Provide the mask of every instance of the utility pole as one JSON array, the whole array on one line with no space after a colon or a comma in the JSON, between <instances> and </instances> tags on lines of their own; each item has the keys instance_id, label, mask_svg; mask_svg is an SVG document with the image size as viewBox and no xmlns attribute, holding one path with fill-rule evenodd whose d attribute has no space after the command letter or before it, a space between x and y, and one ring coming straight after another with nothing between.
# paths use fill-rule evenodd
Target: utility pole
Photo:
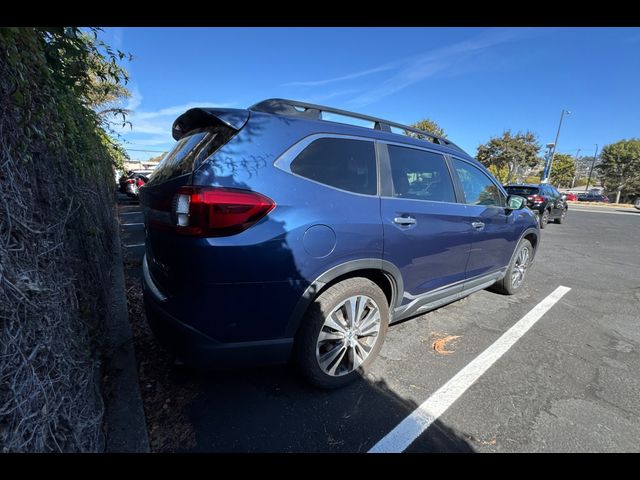
<instances>
[{"instance_id":1,"label":"utility pole","mask_svg":"<svg viewBox=\"0 0 640 480\"><path fill-rule=\"evenodd\" d=\"M576 167L573 178L571 183L571 187L569 188L573 189L575 185L576 178L578 173L578 164L579 154L581 150L581 148L578 148L577 151L575 158Z\"/></svg>"},{"instance_id":2,"label":"utility pole","mask_svg":"<svg viewBox=\"0 0 640 480\"><path fill-rule=\"evenodd\" d=\"M588 189L594 166L597 158L598 149L598 145L596 143L596 148L591 167L588 178L588 180L587 184L585 188L585 192L588 192Z\"/></svg>"},{"instance_id":3,"label":"utility pole","mask_svg":"<svg viewBox=\"0 0 640 480\"><path fill-rule=\"evenodd\" d=\"M559 124L554 144L553 143L553 148L550 159L548 164L548 168L545 169L546 173L544 178L542 180L543 183L548 183L555 154L556 150L563 119L565 113L570 116L571 112L563 109L561 113Z\"/></svg>"}]
</instances>

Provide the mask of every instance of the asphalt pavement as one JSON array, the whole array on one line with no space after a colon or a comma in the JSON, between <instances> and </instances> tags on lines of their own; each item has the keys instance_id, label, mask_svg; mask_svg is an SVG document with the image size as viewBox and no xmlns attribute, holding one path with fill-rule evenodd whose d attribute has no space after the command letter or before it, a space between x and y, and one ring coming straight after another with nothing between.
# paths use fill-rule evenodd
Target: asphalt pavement
<instances>
[{"instance_id":1,"label":"asphalt pavement","mask_svg":"<svg viewBox=\"0 0 640 480\"><path fill-rule=\"evenodd\" d=\"M177 383L194 385L198 393L185 412L195 433L195 446L184 450L203 452L367 452L405 420L420 407L441 402L441 387L458 381L482 353L492 353L497 340L512 327L517 328L560 286L568 288L508 349L495 358L468 388L449 398L443 413L433 418L427 429L408 438L406 452L615 452L640 451L640 253L640 211L571 207L565 225L550 224L542 232L541 245L522 292L510 297L483 291L437 310L391 327L380 355L366 379L336 391L319 391L302 383L288 367L206 372L177 369L173 377ZM144 254L142 218L137 203L120 198L123 247L134 257ZM450 338L437 352L434 341ZM399 435L411 435L401 428Z\"/></svg>"}]
</instances>

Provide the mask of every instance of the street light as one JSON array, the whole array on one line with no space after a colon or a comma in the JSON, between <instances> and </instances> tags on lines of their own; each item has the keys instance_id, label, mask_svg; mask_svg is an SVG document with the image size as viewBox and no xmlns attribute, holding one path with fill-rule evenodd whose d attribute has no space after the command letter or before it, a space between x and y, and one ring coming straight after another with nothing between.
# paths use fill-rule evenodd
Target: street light
<instances>
[{"instance_id":1,"label":"street light","mask_svg":"<svg viewBox=\"0 0 640 480\"><path fill-rule=\"evenodd\" d=\"M555 145L554 143L549 143L547 144L546 145L547 151L545 155L545 165L542 176L541 181L541 183L547 183L550 175L550 160L552 152L552 150Z\"/></svg>"},{"instance_id":2,"label":"street light","mask_svg":"<svg viewBox=\"0 0 640 480\"><path fill-rule=\"evenodd\" d=\"M588 192L588 189L592 174L595 164L597 157L598 150L598 146L596 143L596 148L591 167L588 178L587 184L585 188L585 192Z\"/></svg>"},{"instance_id":3,"label":"street light","mask_svg":"<svg viewBox=\"0 0 640 480\"><path fill-rule=\"evenodd\" d=\"M573 189L575 185L576 178L578 173L578 166L579 154L581 150L581 148L578 148L575 157L575 166L576 166L574 175L572 179L571 185L571 189Z\"/></svg>"},{"instance_id":4,"label":"street light","mask_svg":"<svg viewBox=\"0 0 640 480\"><path fill-rule=\"evenodd\" d=\"M556 150L563 119L565 113L570 116L571 112L563 109L561 113L559 124L555 140L553 143L553 150L551 154L551 157L548 164L548 168L544 169L546 170L545 178L542 179L543 183L548 183L551 172L552 165Z\"/></svg>"}]
</instances>

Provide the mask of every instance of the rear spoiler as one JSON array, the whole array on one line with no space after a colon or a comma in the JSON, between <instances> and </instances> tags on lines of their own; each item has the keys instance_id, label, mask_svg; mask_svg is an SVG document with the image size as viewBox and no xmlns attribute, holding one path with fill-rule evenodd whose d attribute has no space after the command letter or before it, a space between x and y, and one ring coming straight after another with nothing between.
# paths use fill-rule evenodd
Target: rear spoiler
<instances>
[{"instance_id":1,"label":"rear spoiler","mask_svg":"<svg viewBox=\"0 0 640 480\"><path fill-rule=\"evenodd\" d=\"M248 110L242 109L216 108L192 108L181 115L174 121L172 129L172 135L175 140L178 140L185 136L188 132L198 128L213 126L224 125L238 131L247 123L250 114Z\"/></svg>"}]
</instances>

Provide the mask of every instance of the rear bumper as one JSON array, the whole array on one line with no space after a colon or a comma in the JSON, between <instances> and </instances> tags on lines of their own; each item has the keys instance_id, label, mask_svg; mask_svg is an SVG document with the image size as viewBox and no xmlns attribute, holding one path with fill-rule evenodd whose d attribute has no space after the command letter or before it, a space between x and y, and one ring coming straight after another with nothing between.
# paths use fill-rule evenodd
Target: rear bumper
<instances>
[{"instance_id":1,"label":"rear bumper","mask_svg":"<svg viewBox=\"0 0 640 480\"><path fill-rule=\"evenodd\" d=\"M206 368L248 367L281 364L288 362L293 346L293 338L282 338L258 341L226 343L218 341L177 319L165 311L162 307L163 300L157 296L157 288L146 274L142 280L146 314L149 325L161 344L171 351L182 361L192 366Z\"/></svg>"}]
</instances>

